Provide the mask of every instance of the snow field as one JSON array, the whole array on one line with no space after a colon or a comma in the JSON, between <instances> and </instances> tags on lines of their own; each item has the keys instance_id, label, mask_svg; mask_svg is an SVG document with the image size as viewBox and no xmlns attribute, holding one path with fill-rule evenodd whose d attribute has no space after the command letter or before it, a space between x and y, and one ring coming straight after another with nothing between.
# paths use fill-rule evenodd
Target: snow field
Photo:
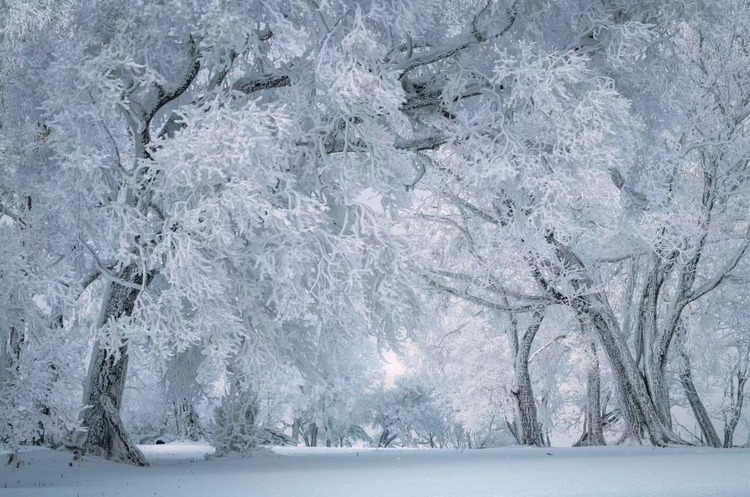
<instances>
[{"instance_id":1,"label":"snow field","mask_svg":"<svg viewBox=\"0 0 750 497\"><path fill-rule=\"evenodd\" d=\"M71 453L40 449L21 452L21 466L3 464L0 470L0 497L374 497L545 497L560 496L625 497L750 497L750 449L723 450L700 448L607 447L595 448L514 448L465 451L457 450L281 448L261 451L251 456L203 457L213 449L205 445L176 443L165 445L141 447L151 462L151 467L141 468L90 458L74 459Z\"/></svg>"}]
</instances>

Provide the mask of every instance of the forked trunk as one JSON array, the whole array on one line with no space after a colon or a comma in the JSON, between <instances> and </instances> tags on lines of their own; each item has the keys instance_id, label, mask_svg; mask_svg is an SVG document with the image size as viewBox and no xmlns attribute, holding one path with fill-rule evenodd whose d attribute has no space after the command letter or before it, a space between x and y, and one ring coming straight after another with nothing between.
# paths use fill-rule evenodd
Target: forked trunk
<instances>
[{"instance_id":1,"label":"forked trunk","mask_svg":"<svg viewBox=\"0 0 750 497\"><path fill-rule=\"evenodd\" d=\"M622 338L614 316L602 303L596 302L585 306L582 310L588 314L592 321L593 327L598 336L612 369L623 414L628 427L627 437L639 441L645 433L653 445L662 446L672 443L684 443L662 420L648 393L645 383L632 356Z\"/></svg>"},{"instance_id":2,"label":"forked trunk","mask_svg":"<svg viewBox=\"0 0 750 497\"><path fill-rule=\"evenodd\" d=\"M594 330L610 363L623 415L628 427L626 437L640 441L645 431L653 445L662 446L672 443L684 443L662 420L650 397L643 378L633 357L621 333L619 325L604 293L591 291L595 285L581 259L567 246L556 239L551 232L546 238L555 248L558 261L546 265L553 268L564 267L578 276L572 283L580 294L574 298L570 298L553 287L542 271L543 264L532 266L534 278L560 303L569 306L590 320Z\"/></svg>"}]
</instances>

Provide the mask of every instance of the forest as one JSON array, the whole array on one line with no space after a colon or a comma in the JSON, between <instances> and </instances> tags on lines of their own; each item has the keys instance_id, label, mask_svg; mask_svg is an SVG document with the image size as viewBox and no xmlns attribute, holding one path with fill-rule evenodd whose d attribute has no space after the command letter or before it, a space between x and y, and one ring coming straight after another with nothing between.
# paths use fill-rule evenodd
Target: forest
<instances>
[{"instance_id":1,"label":"forest","mask_svg":"<svg viewBox=\"0 0 750 497\"><path fill-rule=\"evenodd\" d=\"M0 0L0 448L13 456L36 445L137 466L150 464L142 446L191 441L211 444L217 454L248 453L267 446L481 449L515 446L641 446L675 450L695 446L728 449L750 446L750 51L750 4L734 0Z\"/></svg>"}]
</instances>

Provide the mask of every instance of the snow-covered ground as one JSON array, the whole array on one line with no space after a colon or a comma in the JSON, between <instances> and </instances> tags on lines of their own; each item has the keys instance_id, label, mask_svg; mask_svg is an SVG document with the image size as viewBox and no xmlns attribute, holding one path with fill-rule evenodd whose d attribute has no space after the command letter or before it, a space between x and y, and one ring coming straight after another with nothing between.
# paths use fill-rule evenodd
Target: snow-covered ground
<instances>
[{"instance_id":1,"label":"snow-covered ground","mask_svg":"<svg viewBox=\"0 0 750 497\"><path fill-rule=\"evenodd\" d=\"M232 497L245 496L260 497L281 496L298 497L409 496L504 497L541 496L693 497L750 497L750 449L721 450L698 448L657 449L648 447L562 448L547 449L515 448L472 451L387 449L315 449L293 448L267 450L249 457L237 456L205 459L203 455L210 450L206 445L176 444L142 447L152 463L150 467L140 468L88 458L74 460L70 453L39 449L22 452L20 468L6 465L7 454L0 455L0 497L171 497Z\"/></svg>"}]
</instances>

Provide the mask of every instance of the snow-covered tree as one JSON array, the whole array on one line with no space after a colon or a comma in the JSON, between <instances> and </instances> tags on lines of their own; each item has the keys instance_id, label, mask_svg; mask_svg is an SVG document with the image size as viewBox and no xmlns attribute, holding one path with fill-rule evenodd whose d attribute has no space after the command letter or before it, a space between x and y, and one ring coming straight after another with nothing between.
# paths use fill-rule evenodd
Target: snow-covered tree
<instances>
[{"instance_id":1,"label":"snow-covered tree","mask_svg":"<svg viewBox=\"0 0 750 497\"><path fill-rule=\"evenodd\" d=\"M175 431L195 439L210 424L225 450L253 445L283 425L287 407L294 411L293 431L322 430L331 444L346 442L354 399L376 382L370 345L395 346L405 334L454 381L399 388L403 402L413 402L446 439L466 439L509 427L519 443L540 445L573 397L586 415L587 444L604 442L600 366L610 380L627 437L660 445L683 442L673 423L675 401L689 406L708 444L729 446L741 417L747 374L746 346L737 336L714 332L722 358L725 405L719 412L693 383L695 329L726 297L722 289L746 270L748 189L748 11L736 2L629 1L397 0L144 2L135 0L4 1L0 25L0 227L7 242L1 249L0 343L3 437L18 442L56 441L77 428L72 420L82 407L77 443L91 452L144 465L121 417L131 354L140 353L155 369L140 376L164 392ZM93 343L80 407L58 396L84 375L77 359ZM431 437L414 418L400 428L402 444ZM726 427L723 444L711 422L720 411ZM742 316L730 326L739 334L747 322ZM302 389L273 390L276 380ZM387 415L378 424L384 432L393 426ZM584 398L559 385L587 390Z\"/></svg>"},{"instance_id":2,"label":"snow-covered tree","mask_svg":"<svg viewBox=\"0 0 750 497\"><path fill-rule=\"evenodd\" d=\"M54 249L84 281L91 273L104 281L100 311L92 326L95 344L84 395L83 446L107 456L145 463L119 421L131 339L145 339L165 356L200 343L208 356L238 374L237 367L272 358L295 361L303 368L312 367L307 355L322 344L367 333L383 341L395 339L409 306L409 288L398 284L404 272L387 225L354 199L365 186L390 188L392 177L403 176L404 152L382 133L389 114L400 112L397 74L392 71L373 78L363 61L385 55L388 48L370 37L362 12L335 5L320 11L305 2L268 7L263 4L210 2L200 7L177 3L99 2L69 2L50 30L29 27L20 41L18 64L8 69L4 93L16 104L6 116L8 125L20 127L13 151L17 163L30 162L39 209L50 221L43 228L58 240ZM367 168L356 148L371 147L378 156ZM328 17L342 21L334 39L327 31ZM347 122L363 129L349 131Z\"/></svg>"}]
</instances>

